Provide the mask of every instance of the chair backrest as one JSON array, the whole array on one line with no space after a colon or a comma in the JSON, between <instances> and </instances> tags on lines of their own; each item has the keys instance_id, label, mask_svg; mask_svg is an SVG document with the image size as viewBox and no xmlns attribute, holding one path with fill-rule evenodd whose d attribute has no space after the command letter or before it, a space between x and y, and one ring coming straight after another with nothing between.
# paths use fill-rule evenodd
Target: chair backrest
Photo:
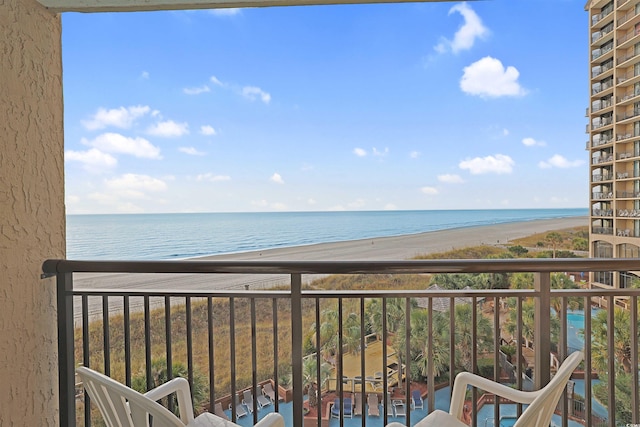
<instances>
[{"instance_id":1,"label":"chair backrest","mask_svg":"<svg viewBox=\"0 0 640 427\"><path fill-rule=\"evenodd\" d=\"M535 399L526 409L518 419L513 427L548 427L559 400L573 371L580 363L584 357L583 353L578 351L573 353L567 357L549 383L543 388L537 391L531 392L538 395Z\"/></svg>"},{"instance_id":2,"label":"chair backrest","mask_svg":"<svg viewBox=\"0 0 640 427\"><path fill-rule=\"evenodd\" d=\"M93 403L97 405L108 427L132 427L149 426L150 415L153 418L153 427L182 427L186 426L174 414L161 405L138 392L102 374L85 367L80 367L75 370L82 380L83 384Z\"/></svg>"}]
</instances>

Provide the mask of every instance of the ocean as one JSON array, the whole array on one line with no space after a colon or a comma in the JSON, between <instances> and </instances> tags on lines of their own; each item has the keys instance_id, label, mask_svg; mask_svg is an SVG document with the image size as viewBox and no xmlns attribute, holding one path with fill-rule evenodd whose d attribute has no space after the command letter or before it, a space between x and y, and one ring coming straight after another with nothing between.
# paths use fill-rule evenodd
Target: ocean
<instances>
[{"instance_id":1,"label":"ocean","mask_svg":"<svg viewBox=\"0 0 640 427\"><path fill-rule=\"evenodd\" d=\"M67 215L67 258L73 260L160 260L183 259L202 256L333 242L403 235L447 229L554 218L588 216L587 208L569 209L455 210L409 211L308 212L234 213L120 214L104 215Z\"/></svg>"}]
</instances>

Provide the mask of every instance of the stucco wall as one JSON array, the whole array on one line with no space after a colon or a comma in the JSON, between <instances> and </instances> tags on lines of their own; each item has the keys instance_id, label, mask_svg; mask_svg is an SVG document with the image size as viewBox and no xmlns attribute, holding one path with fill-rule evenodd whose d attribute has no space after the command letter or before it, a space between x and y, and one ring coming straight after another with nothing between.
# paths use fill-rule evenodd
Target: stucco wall
<instances>
[{"instance_id":1,"label":"stucco wall","mask_svg":"<svg viewBox=\"0 0 640 427\"><path fill-rule=\"evenodd\" d=\"M43 260L54 257L63 257L65 252L64 186L63 177L63 121L60 18L31 0L0 0L0 426L40 426L57 425L57 366L55 294L53 279L41 280L39 276Z\"/></svg>"}]
</instances>

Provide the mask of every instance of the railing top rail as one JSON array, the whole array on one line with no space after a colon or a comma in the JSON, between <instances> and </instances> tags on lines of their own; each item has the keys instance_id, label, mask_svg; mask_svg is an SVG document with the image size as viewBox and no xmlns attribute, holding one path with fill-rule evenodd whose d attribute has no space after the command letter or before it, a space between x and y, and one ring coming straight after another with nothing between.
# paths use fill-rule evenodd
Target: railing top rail
<instances>
[{"instance_id":1,"label":"railing top rail","mask_svg":"<svg viewBox=\"0 0 640 427\"><path fill-rule=\"evenodd\" d=\"M492 273L515 272L604 271L640 271L640 259L632 258L626 259L572 259L523 259L443 260L364 261L142 261L100 261L46 260L43 264L43 276L47 277L63 273L86 272L99 273L161 273L205 274L216 273L245 274L390 274L433 273Z\"/></svg>"},{"instance_id":2,"label":"railing top rail","mask_svg":"<svg viewBox=\"0 0 640 427\"><path fill-rule=\"evenodd\" d=\"M302 290L301 295L305 298L382 298L386 297L401 298L476 298L480 299L498 297L539 297L539 292L532 289L491 289L427 290L379 290ZM72 292L76 295L96 296L163 297L168 296L178 298L190 297L195 298L221 297L250 298L280 298L287 299L291 298L291 292L287 290L214 290L210 291L194 290L164 290L160 289L126 290L119 288L109 289L101 288L99 289L83 289ZM617 296L640 296L640 289L630 288L620 289L591 288L593 289L551 289L550 294L555 297Z\"/></svg>"}]
</instances>

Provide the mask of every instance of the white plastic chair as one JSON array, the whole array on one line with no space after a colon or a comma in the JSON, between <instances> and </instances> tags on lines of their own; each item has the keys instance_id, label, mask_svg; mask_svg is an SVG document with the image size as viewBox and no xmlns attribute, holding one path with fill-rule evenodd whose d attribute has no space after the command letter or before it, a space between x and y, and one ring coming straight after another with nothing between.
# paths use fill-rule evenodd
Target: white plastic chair
<instances>
[{"instance_id":1,"label":"white plastic chair","mask_svg":"<svg viewBox=\"0 0 640 427\"><path fill-rule=\"evenodd\" d=\"M463 408L467 386L472 386L508 399L514 402L528 405L516 422L513 427L548 427L558 402L572 373L582 360L584 356L582 352L574 352L565 360L549 383L542 389L531 392L520 391L468 372L462 372L456 376L454 385L449 413L439 410L434 411L417 423L414 427L469 427L462 420ZM391 423L386 427L404 427L403 423Z\"/></svg>"},{"instance_id":2,"label":"white plastic chair","mask_svg":"<svg viewBox=\"0 0 640 427\"><path fill-rule=\"evenodd\" d=\"M93 403L97 405L108 427L149 427L151 416L153 420L153 427L233 427L238 425L206 412L194 418L189 383L185 378L176 378L163 384L144 394L138 392L100 373L85 367L80 367L75 370L82 380L83 384ZM284 427L284 421L281 415L277 413L270 413L257 423L255 427ZM155 401L176 392L180 418Z\"/></svg>"}]
</instances>

